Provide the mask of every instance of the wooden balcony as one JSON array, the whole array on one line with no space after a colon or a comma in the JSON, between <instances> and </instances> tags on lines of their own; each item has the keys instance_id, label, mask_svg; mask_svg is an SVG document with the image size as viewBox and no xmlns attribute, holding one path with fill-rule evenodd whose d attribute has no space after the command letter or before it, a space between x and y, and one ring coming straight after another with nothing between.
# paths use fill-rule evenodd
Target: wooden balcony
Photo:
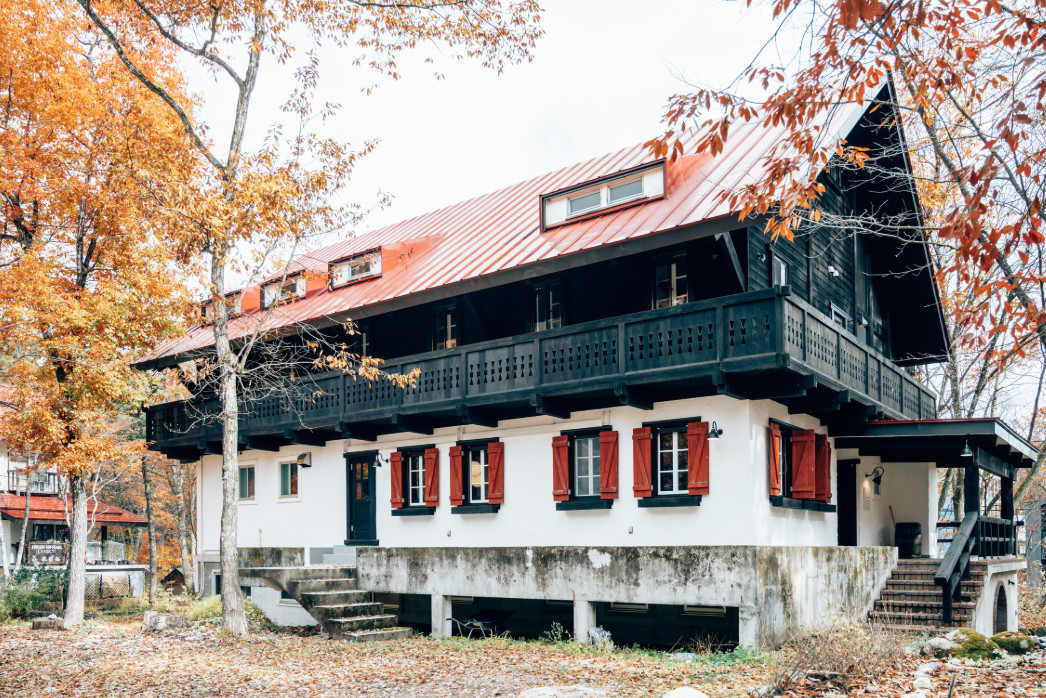
<instances>
[{"instance_id":1,"label":"wooden balcony","mask_svg":"<svg viewBox=\"0 0 1046 698\"><path fill-rule=\"evenodd\" d=\"M565 417L576 411L625 404L648 409L657 401L721 394L743 399L772 399L831 423L862 422L877 415L924 420L935 416L936 397L903 370L782 287L639 313L391 360L385 366L392 373L421 368L416 385L402 389L387 381L372 382L338 372L311 375L265 395L244 396L240 419L241 447L273 450L289 443L321 444L340 437L373 440L378 434L394 432L430 433L434 428L468 423L495 426L499 420L541 414ZM147 437L155 449L185 460L220 451L216 401L172 402L147 408Z\"/></svg>"}]
</instances>

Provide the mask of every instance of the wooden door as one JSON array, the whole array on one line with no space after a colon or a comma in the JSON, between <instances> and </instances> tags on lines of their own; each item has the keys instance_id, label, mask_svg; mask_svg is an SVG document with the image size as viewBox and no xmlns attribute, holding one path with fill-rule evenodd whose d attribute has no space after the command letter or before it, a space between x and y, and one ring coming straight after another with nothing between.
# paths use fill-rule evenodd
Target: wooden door
<instances>
[{"instance_id":1,"label":"wooden door","mask_svg":"<svg viewBox=\"0 0 1046 698\"><path fill-rule=\"evenodd\" d=\"M375 481L374 474L375 453L365 454L346 454L348 495L347 500L348 534L346 544L376 544L376 507L374 488Z\"/></svg>"}]
</instances>

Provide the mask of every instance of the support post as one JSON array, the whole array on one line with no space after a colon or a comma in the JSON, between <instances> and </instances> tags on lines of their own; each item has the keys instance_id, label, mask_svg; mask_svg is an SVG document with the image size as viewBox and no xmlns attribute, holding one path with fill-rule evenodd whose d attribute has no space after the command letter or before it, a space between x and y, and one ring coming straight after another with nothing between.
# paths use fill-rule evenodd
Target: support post
<instances>
[{"instance_id":1,"label":"support post","mask_svg":"<svg viewBox=\"0 0 1046 698\"><path fill-rule=\"evenodd\" d=\"M1015 525L1014 502L1014 485L1013 478L1005 477L1000 477L1001 494L1000 501L1000 510L1001 518L1009 522L1007 529L1007 538L1003 555L1012 555L1016 553L1014 541L1016 529Z\"/></svg>"},{"instance_id":2,"label":"support post","mask_svg":"<svg viewBox=\"0 0 1046 698\"><path fill-rule=\"evenodd\" d=\"M977 455L981 454L979 448L972 463L967 464L964 470L964 514L972 513L979 514L980 504L980 483L978 461Z\"/></svg>"},{"instance_id":3,"label":"support post","mask_svg":"<svg viewBox=\"0 0 1046 698\"><path fill-rule=\"evenodd\" d=\"M594 603L586 599L576 599L574 603L573 616L574 614L574 636L576 641L580 644L591 644L591 636L590 632L596 625L596 609Z\"/></svg>"},{"instance_id":4,"label":"support post","mask_svg":"<svg viewBox=\"0 0 1046 698\"><path fill-rule=\"evenodd\" d=\"M431 599L431 635L434 637L450 637L452 634L451 622L452 612L452 604L451 597L438 594L432 594Z\"/></svg>"}]
</instances>

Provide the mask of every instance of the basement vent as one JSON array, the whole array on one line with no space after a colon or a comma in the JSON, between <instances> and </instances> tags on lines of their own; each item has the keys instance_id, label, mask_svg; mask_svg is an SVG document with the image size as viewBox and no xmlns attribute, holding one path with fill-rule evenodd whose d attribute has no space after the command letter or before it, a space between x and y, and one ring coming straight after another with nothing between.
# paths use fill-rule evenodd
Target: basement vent
<instances>
[{"instance_id":1,"label":"basement vent","mask_svg":"<svg viewBox=\"0 0 1046 698\"><path fill-rule=\"evenodd\" d=\"M647 613L649 609L649 605L644 603L627 603L611 602L608 607L608 611L616 613Z\"/></svg>"},{"instance_id":2,"label":"basement vent","mask_svg":"<svg viewBox=\"0 0 1046 698\"><path fill-rule=\"evenodd\" d=\"M572 609L574 604L572 600L545 600L545 607L549 609Z\"/></svg>"},{"instance_id":3,"label":"basement vent","mask_svg":"<svg viewBox=\"0 0 1046 698\"><path fill-rule=\"evenodd\" d=\"M475 602L474 597L470 596L451 596L451 603L454 604L464 605L465 604L472 604Z\"/></svg>"},{"instance_id":4,"label":"basement vent","mask_svg":"<svg viewBox=\"0 0 1046 698\"><path fill-rule=\"evenodd\" d=\"M727 611L726 606L710 606L684 605L682 615L685 616L697 617L720 618L726 617Z\"/></svg>"}]
</instances>

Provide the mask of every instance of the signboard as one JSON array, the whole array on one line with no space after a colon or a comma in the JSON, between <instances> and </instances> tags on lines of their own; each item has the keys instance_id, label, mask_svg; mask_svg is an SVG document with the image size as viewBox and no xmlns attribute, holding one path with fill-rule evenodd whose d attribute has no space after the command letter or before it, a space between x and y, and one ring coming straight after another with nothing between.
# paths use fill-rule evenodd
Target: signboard
<instances>
[{"instance_id":1,"label":"signboard","mask_svg":"<svg viewBox=\"0 0 1046 698\"><path fill-rule=\"evenodd\" d=\"M61 543L34 542L30 544L29 554L31 564L36 565L64 565L66 561L66 554L65 545Z\"/></svg>"}]
</instances>

